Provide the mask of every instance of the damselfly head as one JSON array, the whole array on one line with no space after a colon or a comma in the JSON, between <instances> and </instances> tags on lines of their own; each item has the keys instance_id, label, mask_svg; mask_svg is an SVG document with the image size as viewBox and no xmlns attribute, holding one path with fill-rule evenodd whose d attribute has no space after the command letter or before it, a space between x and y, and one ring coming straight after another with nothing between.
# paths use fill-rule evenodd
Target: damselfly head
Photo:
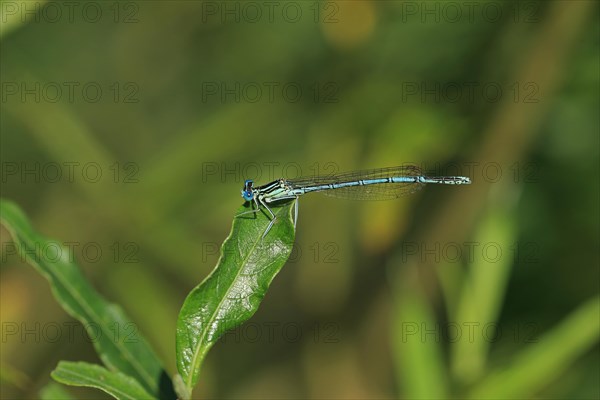
<instances>
[{"instance_id":1,"label":"damselfly head","mask_svg":"<svg viewBox=\"0 0 600 400\"><path fill-rule=\"evenodd\" d=\"M244 186L241 192L242 197L247 201L251 201L252 200L254 196L252 188L253 182L252 180L245 180Z\"/></svg>"}]
</instances>

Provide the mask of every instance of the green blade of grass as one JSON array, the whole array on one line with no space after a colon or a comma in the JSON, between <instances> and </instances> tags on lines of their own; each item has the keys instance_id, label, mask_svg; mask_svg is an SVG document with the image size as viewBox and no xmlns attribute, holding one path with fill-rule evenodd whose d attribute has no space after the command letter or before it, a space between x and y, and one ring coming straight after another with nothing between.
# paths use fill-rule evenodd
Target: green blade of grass
<instances>
[{"instance_id":1,"label":"green blade of grass","mask_svg":"<svg viewBox=\"0 0 600 400\"><path fill-rule=\"evenodd\" d=\"M2 9L0 12L0 40L5 39L9 34L25 25L35 18L37 13L30 13L32 12L23 13L22 7L27 7L22 3L7 1L2 1ZM36 3L36 7L42 8L48 0L41 0Z\"/></svg>"},{"instance_id":2,"label":"green blade of grass","mask_svg":"<svg viewBox=\"0 0 600 400\"><path fill-rule=\"evenodd\" d=\"M15 253L20 255L49 281L54 296L67 313L81 322L88 333L99 356L105 365L112 370L118 370L136 379L151 393L160 398L169 399L176 398L171 383L154 351L137 330L127 329L128 335L116 334L135 325L119 307L108 302L98 294L82 274L76 264L70 259L69 250L59 243L48 239L35 232L23 212L13 203L0 199L0 220L10 233L15 243Z\"/></svg>"},{"instance_id":3,"label":"green blade of grass","mask_svg":"<svg viewBox=\"0 0 600 400\"><path fill-rule=\"evenodd\" d=\"M291 253L295 233L291 215L293 201L281 206L272 208L277 220L265 237L262 237L269 223L269 219L263 211L235 217L230 235L221 246L221 256L214 271L199 285L190 292L181 309L177 325L177 366L187 393L179 393L183 397L189 397L193 387L198 379L200 368L205 355L215 342L227 331L243 323L255 313L275 275L279 272ZM248 211L248 207L241 207L238 212Z\"/></svg>"},{"instance_id":4,"label":"green blade of grass","mask_svg":"<svg viewBox=\"0 0 600 400\"><path fill-rule=\"evenodd\" d=\"M13 366L4 362L0 362L0 383L3 385L11 385L18 388L23 390L33 384L31 378L24 373Z\"/></svg>"},{"instance_id":5,"label":"green blade of grass","mask_svg":"<svg viewBox=\"0 0 600 400\"><path fill-rule=\"evenodd\" d=\"M55 382L52 382L42 388L39 393L40 399L45 400L74 400L74 397L69 394L64 388L65 387Z\"/></svg>"},{"instance_id":6,"label":"green blade of grass","mask_svg":"<svg viewBox=\"0 0 600 400\"><path fill-rule=\"evenodd\" d=\"M112 372L101 366L82 362L71 362L61 361L51 375L56 381L67 385L91 387L99 389L120 400L128 400L157 399L152 396L140 385L138 381L131 377L119 372Z\"/></svg>"},{"instance_id":7,"label":"green blade of grass","mask_svg":"<svg viewBox=\"0 0 600 400\"><path fill-rule=\"evenodd\" d=\"M491 207L485 214L475 234L473 243L480 247L482 256L476 258L470 267L463 284L454 314L449 313L449 319L461 326L476 326L480 329L496 322L500 313L513 263L515 258L510 250L517 234L517 224L514 217L518 190L514 185L504 185L501 192L490 201ZM462 384L472 384L484 373L491 341L483 335L476 335L472 338L463 337L452 342L450 348L452 373ZM443 265L439 269L447 267Z\"/></svg>"},{"instance_id":8,"label":"green blade of grass","mask_svg":"<svg viewBox=\"0 0 600 400\"><path fill-rule=\"evenodd\" d=\"M397 378L403 397L414 399L441 399L447 397L448 389L448 378L445 371L443 353L440 343L439 334L434 313L431 306L428 302L423 287L418 278L417 266L413 265L406 268L397 276L395 290L395 311L393 319L393 356L397 371Z\"/></svg>"},{"instance_id":9,"label":"green blade of grass","mask_svg":"<svg viewBox=\"0 0 600 400\"><path fill-rule=\"evenodd\" d=\"M597 320L600 313L600 297L596 296L582 305L557 326L537 342L524 350L514 358L511 364L493 372L472 390L469 397L475 399L495 398L493 399L532 398L537 392L567 369L579 357L597 343L600 337L600 325Z\"/></svg>"}]
</instances>

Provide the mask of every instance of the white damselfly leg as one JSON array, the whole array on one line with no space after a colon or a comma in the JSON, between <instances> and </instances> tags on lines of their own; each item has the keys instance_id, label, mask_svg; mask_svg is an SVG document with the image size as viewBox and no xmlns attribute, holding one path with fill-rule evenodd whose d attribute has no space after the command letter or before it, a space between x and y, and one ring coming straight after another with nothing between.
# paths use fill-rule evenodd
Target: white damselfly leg
<instances>
[{"instance_id":1,"label":"white damselfly leg","mask_svg":"<svg viewBox=\"0 0 600 400\"><path fill-rule=\"evenodd\" d=\"M275 215L272 211L265 203L262 199L258 200L256 196L251 203L257 207L251 210L245 211L236 215L236 218L248 214L254 214L261 211L260 205L261 205L267 210L270 215L266 216L270 218L270 222L266 230L261 237L261 241L264 238L271 228L274 223L276 219ZM261 202L259 206L259 201Z\"/></svg>"},{"instance_id":2,"label":"white damselfly leg","mask_svg":"<svg viewBox=\"0 0 600 400\"><path fill-rule=\"evenodd\" d=\"M294 229L296 229L296 224L298 216L298 212L299 204L298 196L296 196L295 205L294 221Z\"/></svg>"},{"instance_id":3,"label":"white damselfly leg","mask_svg":"<svg viewBox=\"0 0 600 400\"><path fill-rule=\"evenodd\" d=\"M254 203L256 206L256 208L253 208L250 210L242 212L234 216L236 217L236 218L247 214L256 213L260 211L260 208L257 201L256 202L256 198L254 198L253 200L254 202L252 203L251 201L251 208Z\"/></svg>"},{"instance_id":4,"label":"white damselfly leg","mask_svg":"<svg viewBox=\"0 0 600 400\"><path fill-rule=\"evenodd\" d=\"M295 230L298 213L298 196L294 195L290 195L288 196L284 196L277 199L278 202L284 200L289 200L294 199L296 200L295 207L294 224L294 228ZM262 200L261 199L261 204L267 209L272 216L272 219L267 227L266 232L262 235L263 239L270 230L275 222L277 218L275 215L266 204L267 203Z\"/></svg>"},{"instance_id":5,"label":"white damselfly leg","mask_svg":"<svg viewBox=\"0 0 600 400\"><path fill-rule=\"evenodd\" d=\"M260 201L261 205L263 205L267 211L268 211L271 216L271 220L265 231L261 237L261 241L263 239L270 230L276 220L276 216L275 215L272 211L262 199L258 200Z\"/></svg>"}]
</instances>

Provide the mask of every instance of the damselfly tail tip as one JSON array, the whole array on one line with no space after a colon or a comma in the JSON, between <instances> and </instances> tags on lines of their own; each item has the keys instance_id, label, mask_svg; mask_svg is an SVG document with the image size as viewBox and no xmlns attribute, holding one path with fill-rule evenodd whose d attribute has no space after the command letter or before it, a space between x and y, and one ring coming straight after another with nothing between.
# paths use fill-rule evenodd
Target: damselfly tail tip
<instances>
[{"instance_id":1,"label":"damselfly tail tip","mask_svg":"<svg viewBox=\"0 0 600 400\"><path fill-rule=\"evenodd\" d=\"M466 177L458 176L444 176L440 177L420 177L418 182L425 183L445 184L448 185L459 185L470 184L471 182L470 178Z\"/></svg>"},{"instance_id":2,"label":"damselfly tail tip","mask_svg":"<svg viewBox=\"0 0 600 400\"><path fill-rule=\"evenodd\" d=\"M441 177L439 182L438 183L448 184L453 185L460 185L471 184L471 182L470 178L466 177L458 176L452 176L450 177Z\"/></svg>"}]
</instances>

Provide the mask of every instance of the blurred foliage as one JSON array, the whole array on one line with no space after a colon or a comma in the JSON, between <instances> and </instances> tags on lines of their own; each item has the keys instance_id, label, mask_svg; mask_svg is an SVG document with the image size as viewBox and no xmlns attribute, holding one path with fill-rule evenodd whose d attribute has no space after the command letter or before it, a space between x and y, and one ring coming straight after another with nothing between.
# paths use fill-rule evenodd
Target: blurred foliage
<instances>
[{"instance_id":1,"label":"blurred foliage","mask_svg":"<svg viewBox=\"0 0 600 400\"><path fill-rule=\"evenodd\" d=\"M106 368L94 364L61 362L52 375L57 381L78 386L87 386L98 387L105 390L104 386L95 384L99 381L109 381L113 384L122 383L131 383L130 387L121 388L126 392L151 393L153 398L170 399L176 397L169 378L153 350L118 305L109 303L92 288L87 280L83 277L79 268L68 255L68 248L57 241L40 236L31 226L26 216L14 203L0 200L1 223L9 233L15 245L5 248L7 253L19 254L43 276L48 280L55 299L69 315L81 322L89 338L94 338L93 345ZM6 334L15 334L15 328L6 329ZM46 333L44 340L49 338L46 327L41 331Z\"/></svg>"},{"instance_id":2,"label":"blurred foliage","mask_svg":"<svg viewBox=\"0 0 600 400\"><path fill-rule=\"evenodd\" d=\"M175 324L186 294L210 272L242 198L238 195L245 178L254 178L259 183L285 176L415 163L433 172L470 175L474 182L470 187L433 187L396 202L356 203L310 195L301 199L295 253L274 282L254 318L216 344L204 365L195 396L212 398L416 398L453 396L494 397L599 398L598 318L596 312L599 278L599 5L594 1L476 2L472 19L464 2L458 19L443 2L282 2L270 19L264 3L257 2L263 17L255 20L244 2L78 2L71 20L63 2L0 2L2 196L18 203L45 235L80 244L74 255L99 292L121 304L159 353L171 375L175 372ZM2 230L2 398L36 398L59 359L96 361L92 346L75 327L73 337L63 333L57 341L46 340L40 327L57 324L65 331L74 323L56 305L45 281L7 250L8 235ZM502 96L492 99L478 90L468 96L469 83L502 88ZM503 250L500 262L490 262L481 250L487 242ZM283 4L291 4L303 12L296 22L282 17ZM482 327L495 323L503 334L493 338L482 336ZM97 398L97 392L69 389L74 398ZM291 101L294 86L303 89L297 101ZM55 22L52 8L62 5L62 14ZM96 7L103 13L97 22L90 22ZM454 260L450 251L458 246L462 255ZM57 164L62 172L60 179L52 179ZM452 88L459 87L460 99L454 100ZM258 86L263 92L256 102L253 94ZM94 165L103 175L95 182ZM470 340L468 324L478 336ZM103 95L94 102L94 87ZM73 165L73 180L68 177L68 165ZM63 89L55 102L56 85ZM25 4L33 12L20 14ZM102 257L90 251L100 246Z\"/></svg>"}]
</instances>

